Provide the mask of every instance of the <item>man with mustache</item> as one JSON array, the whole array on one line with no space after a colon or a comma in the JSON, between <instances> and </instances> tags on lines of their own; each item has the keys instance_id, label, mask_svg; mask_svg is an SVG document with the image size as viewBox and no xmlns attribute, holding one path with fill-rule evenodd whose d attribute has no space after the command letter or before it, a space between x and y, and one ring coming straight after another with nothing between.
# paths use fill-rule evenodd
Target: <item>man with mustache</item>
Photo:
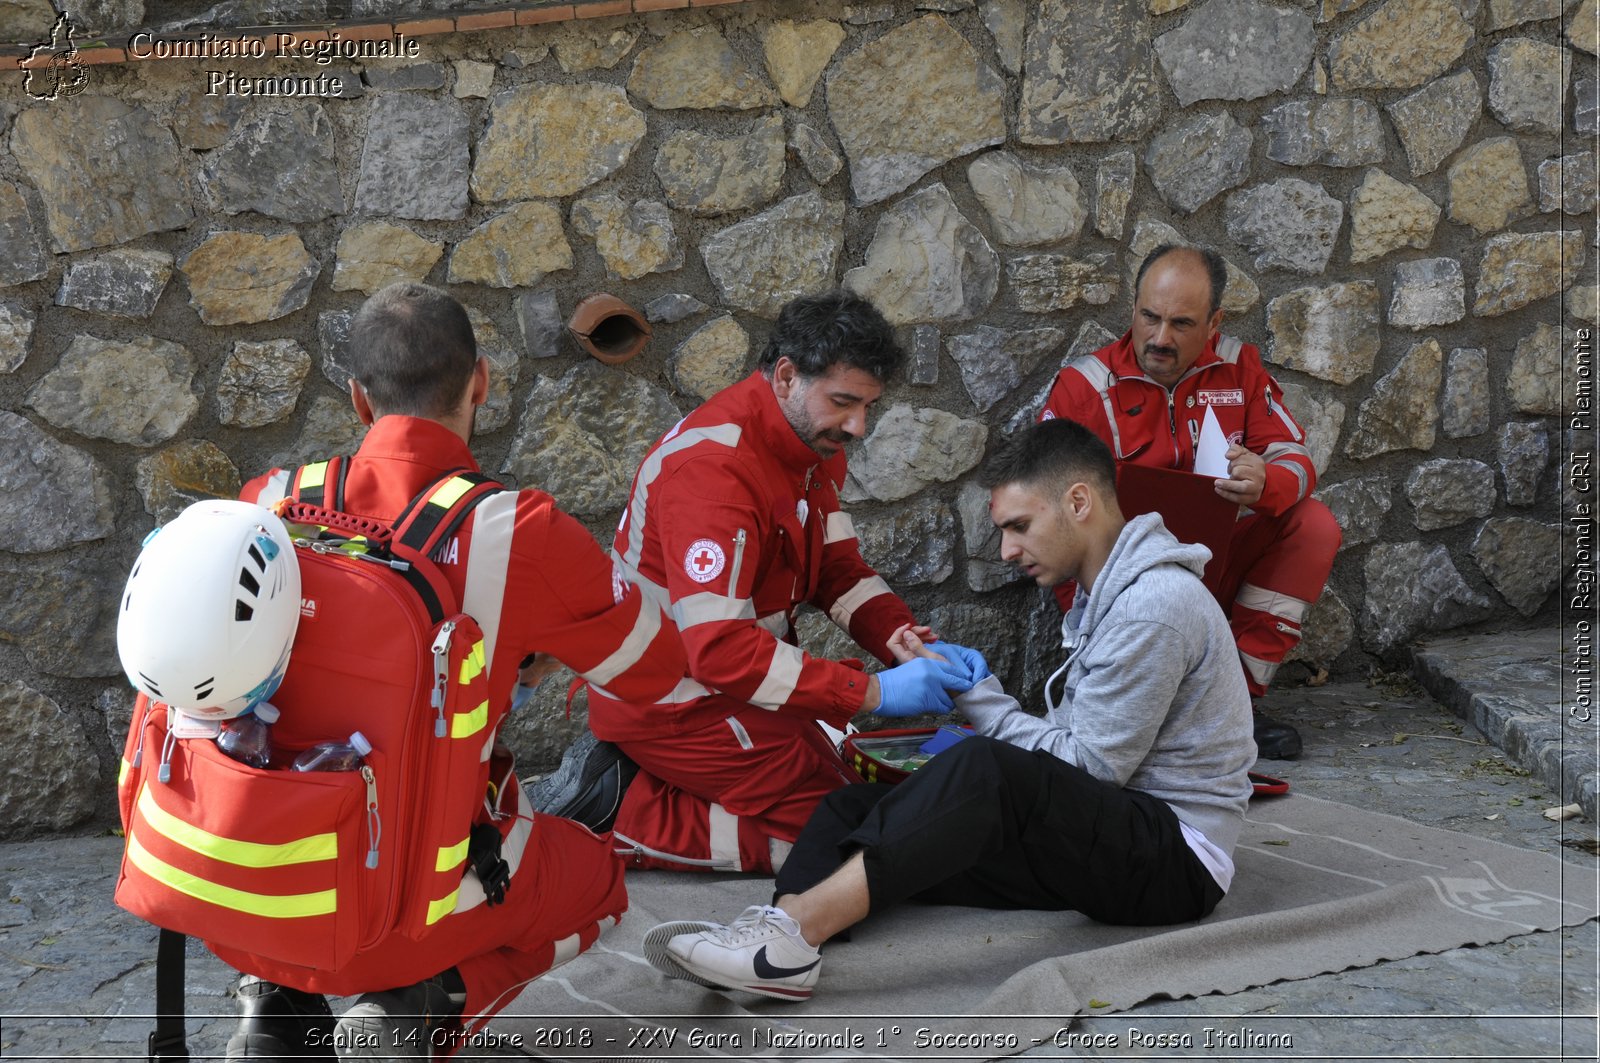
<instances>
[{"instance_id":1,"label":"man with mustache","mask_svg":"<svg viewBox=\"0 0 1600 1063\"><path fill-rule=\"evenodd\" d=\"M952 709L933 661L918 660L869 677L856 662L814 658L794 644L795 607L807 602L827 614L862 647L891 666L890 639L914 625L911 610L862 559L854 530L836 494L847 473L843 445L866 434L868 411L905 358L887 322L869 302L848 292L798 297L783 308L755 373L713 396L658 441L642 463L615 537L613 555L626 576L672 616L683 637L689 661L678 688L656 701L640 701L590 683L590 734L573 744L558 771L533 789L535 807L614 832L615 847L637 867L768 872L780 864L820 798L855 779L817 720L840 729L861 710L896 716Z\"/></svg>"},{"instance_id":2,"label":"man with mustache","mask_svg":"<svg viewBox=\"0 0 1600 1063\"><path fill-rule=\"evenodd\" d=\"M1192 470L1206 408L1214 413L1228 442L1229 476L1215 480L1216 494L1248 510L1237 523L1216 595L1229 619L1251 697L1263 696L1284 656L1299 642L1303 617L1323 591L1342 535L1328 507L1310 497L1317 479L1303 430L1284 406L1282 391L1263 365L1258 348L1219 333L1227 268L1211 249L1166 244L1151 251L1137 271L1132 327L1121 339L1061 369L1039 418L1065 417L1090 427L1111 449L1118 462ZM1256 713L1254 730L1261 757L1288 760L1299 755L1302 741L1293 727ZM1072 603L1070 591L1057 590L1064 609Z\"/></svg>"}]
</instances>

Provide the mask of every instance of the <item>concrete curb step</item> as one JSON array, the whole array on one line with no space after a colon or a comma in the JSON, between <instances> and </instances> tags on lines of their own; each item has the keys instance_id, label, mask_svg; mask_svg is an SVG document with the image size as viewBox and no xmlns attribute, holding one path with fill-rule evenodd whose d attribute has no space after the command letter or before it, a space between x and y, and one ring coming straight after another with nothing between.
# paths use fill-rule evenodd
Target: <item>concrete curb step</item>
<instances>
[{"instance_id":1,"label":"concrete curb step","mask_svg":"<svg viewBox=\"0 0 1600 1063\"><path fill-rule=\"evenodd\" d=\"M1563 667L1572 667L1573 646L1564 643L1562 631L1554 627L1431 639L1413 649L1413 673L1430 695L1475 726L1517 766L1528 771L1561 795L1562 803L1578 803L1590 822L1597 822L1597 796L1600 792L1600 757L1597 753L1597 737L1600 733L1600 710L1583 708L1576 700L1574 680L1568 679L1567 699L1563 703Z\"/></svg>"}]
</instances>

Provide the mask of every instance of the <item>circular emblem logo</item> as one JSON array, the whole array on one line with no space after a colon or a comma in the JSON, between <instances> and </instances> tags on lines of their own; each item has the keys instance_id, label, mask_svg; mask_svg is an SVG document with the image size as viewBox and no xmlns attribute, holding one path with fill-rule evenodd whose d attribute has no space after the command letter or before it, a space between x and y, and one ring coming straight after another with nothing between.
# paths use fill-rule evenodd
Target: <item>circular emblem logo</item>
<instances>
[{"instance_id":1,"label":"circular emblem logo","mask_svg":"<svg viewBox=\"0 0 1600 1063\"><path fill-rule=\"evenodd\" d=\"M706 583L716 578L724 569L726 560L724 551L718 543L710 539L699 539L692 543L686 552L684 560L684 570L691 579L699 583Z\"/></svg>"}]
</instances>

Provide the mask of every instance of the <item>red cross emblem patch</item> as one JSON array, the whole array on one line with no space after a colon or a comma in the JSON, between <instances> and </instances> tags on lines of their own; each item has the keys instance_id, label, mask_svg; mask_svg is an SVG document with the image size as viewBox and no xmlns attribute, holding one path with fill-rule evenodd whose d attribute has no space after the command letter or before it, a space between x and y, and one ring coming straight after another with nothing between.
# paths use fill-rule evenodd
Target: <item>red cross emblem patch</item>
<instances>
[{"instance_id":1,"label":"red cross emblem patch","mask_svg":"<svg viewBox=\"0 0 1600 1063\"><path fill-rule=\"evenodd\" d=\"M699 539L692 543L686 552L684 560L684 569L689 578L699 583L706 583L716 578L725 568L725 553L718 543L710 539Z\"/></svg>"}]
</instances>

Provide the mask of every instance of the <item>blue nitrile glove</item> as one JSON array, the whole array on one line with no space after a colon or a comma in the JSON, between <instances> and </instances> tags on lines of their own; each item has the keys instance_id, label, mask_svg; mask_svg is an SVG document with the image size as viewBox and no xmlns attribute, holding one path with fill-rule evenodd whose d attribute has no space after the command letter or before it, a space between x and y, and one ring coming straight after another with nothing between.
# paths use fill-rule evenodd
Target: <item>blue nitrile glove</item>
<instances>
[{"instance_id":1,"label":"blue nitrile glove","mask_svg":"<svg viewBox=\"0 0 1600 1063\"><path fill-rule=\"evenodd\" d=\"M918 658L877 674L880 690L880 704L872 712L883 717L901 717L929 713L949 713L955 708L946 689L963 692L971 687L963 666L924 658Z\"/></svg>"},{"instance_id":2,"label":"blue nitrile glove","mask_svg":"<svg viewBox=\"0 0 1600 1063\"><path fill-rule=\"evenodd\" d=\"M949 659L951 663L963 668L971 685L975 685L992 674L982 654L978 651L962 645L944 641L940 641L926 644L929 650Z\"/></svg>"}]
</instances>

